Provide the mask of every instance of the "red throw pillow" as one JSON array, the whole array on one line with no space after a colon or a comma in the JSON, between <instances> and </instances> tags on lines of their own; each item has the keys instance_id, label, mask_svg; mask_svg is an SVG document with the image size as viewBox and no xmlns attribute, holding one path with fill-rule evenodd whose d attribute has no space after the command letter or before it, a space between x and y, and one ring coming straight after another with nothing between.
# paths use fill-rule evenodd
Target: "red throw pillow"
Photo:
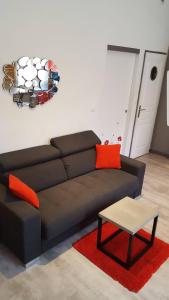
<instances>
[{"instance_id":1,"label":"red throw pillow","mask_svg":"<svg viewBox=\"0 0 169 300\"><path fill-rule=\"evenodd\" d=\"M102 145L96 144L96 169L107 168L112 168L119 169L121 168L120 151L121 146L120 144L106 145Z\"/></svg>"},{"instance_id":2,"label":"red throw pillow","mask_svg":"<svg viewBox=\"0 0 169 300\"><path fill-rule=\"evenodd\" d=\"M37 208L39 208L39 200L36 193L28 186L19 179L11 174L9 176L9 189L18 197L23 200L24 200L30 204Z\"/></svg>"}]
</instances>

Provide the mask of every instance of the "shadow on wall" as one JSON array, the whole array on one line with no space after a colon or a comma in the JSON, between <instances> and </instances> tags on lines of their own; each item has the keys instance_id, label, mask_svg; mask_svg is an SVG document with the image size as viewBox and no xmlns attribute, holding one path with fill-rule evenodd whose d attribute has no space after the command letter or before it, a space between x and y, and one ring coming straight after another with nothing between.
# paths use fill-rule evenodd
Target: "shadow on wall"
<instances>
[{"instance_id":1,"label":"shadow on wall","mask_svg":"<svg viewBox=\"0 0 169 300\"><path fill-rule=\"evenodd\" d=\"M161 154L166 155L169 157L169 126L167 126L167 72L169 69L169 55L168 57L166 67L166 71L164 77L163 82L160 99L157 115L154 130L151 146L151 151L154 152Z\"/></svg>"}]
</instances>

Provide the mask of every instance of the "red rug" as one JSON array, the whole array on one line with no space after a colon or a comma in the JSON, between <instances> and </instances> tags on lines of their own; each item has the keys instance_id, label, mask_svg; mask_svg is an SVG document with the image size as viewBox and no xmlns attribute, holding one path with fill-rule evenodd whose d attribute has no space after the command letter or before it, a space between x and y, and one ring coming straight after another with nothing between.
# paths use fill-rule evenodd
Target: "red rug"
<instances>
[{"instance_id":1,"label":"red rug","mask_svg":"<svg viewBox=\"0 0 169 300\"><path fill-rule=\"evenodd\" d=\"M131 267L129 271L125 269L118 264L99 250L96 248L97 230L96 228L95 230L88 234L78 241L73 244L73 247L86 257L98 267L129 290L134 292L138 292L146 283L151 277L159 268L164 261L169 257L169 244L166 243L157 238L155 240L153 247L148 250L135 264ZM120 258L125 261L127 252L128 240L128 233L122 232L106 245L104 247L111 252ZM118 229L115 226L109 223L105 223L102 228L102 239L104 239L110 235L114 231ZM135 238L133 246L133 256L144 247L145 247L145 243L136 238ZM142 230L138 233L149 239L151 235Z\"/></svg>"}]
</instances>

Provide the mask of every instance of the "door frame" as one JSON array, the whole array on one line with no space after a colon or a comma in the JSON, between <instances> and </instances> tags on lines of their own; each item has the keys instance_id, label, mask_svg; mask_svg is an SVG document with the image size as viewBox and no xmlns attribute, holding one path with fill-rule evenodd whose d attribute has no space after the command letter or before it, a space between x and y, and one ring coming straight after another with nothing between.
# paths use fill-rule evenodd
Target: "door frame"
<instances>
[{"instance_id":1,"label":"door frame","mask_svg":"<svg viewBox=\"0 0 169 300\"><path fill-rule=\"evenodd\" d=\"M167 52L154 51L150 50L145 50L144 53L143 63L142 66L141 77L140 81L138 94L136 106L135 113L134 122L133 124L132 135L130 144L129 157L131 156L132 147L133 143L134 134L137 118L137 114L139 105L140 95L142 83L143 77L143 75L145 64L146 53L154 53L158 54L167 55Z\"/></svg>"},{"instance_id":2,"label":"door frame","mask_svg":"<svg viewBox=\"0 0 169 300\"><path fill-rule=\"evenodd\" d=\"M108 44L107 47L107 51L115 51L124 52L136 54L140 54L140 49L138 48L127 47L123 46L113 45Z\"/></svg>"},{"instance_id":3,"label":"door frame","mask_svg":"<svg viewBox=\"0 0 169 300\"><path fill-rule=\"evenodd\" d=\"M133 76L135 74L136 76L141 52L141 50L140 48L136 48L124 46L118 45L107 44L107 51L111 51L129 53L136 54L135 63L133 72ZM130 89L130 91L129 102L131 107L131 102L135 99L133 98L137 99L137 92L134 98L134 94L135 86L137 79L136 81L133 77L132 82ZM132 127L133 129L133 122L135 115L135 109L133 113L133 111L130 111L130 118L129 116L126 126L127 124L128 130L126 130L131 132ZM130 136L130 142L128 143L127 144L127 140L125 140L125 145L124 149L126 150L126 145L128 149L128 153L123 155L129 155L130 145L131 141L131 134ZM127 138L127 136L126 131L125 133L126 127L124 131L125 137L126 138ZM134 101L134 106L136 106L137 101ZM130 120L131 114L132 116L132 123ZM138 81L137 86L139 86L139 82ZM142 64L140 68L141 70L142 68ZM128 108L131 109L131 108L132 107ZM124 143L124 140L123 141Z\"/></svg>"}]
</instances>

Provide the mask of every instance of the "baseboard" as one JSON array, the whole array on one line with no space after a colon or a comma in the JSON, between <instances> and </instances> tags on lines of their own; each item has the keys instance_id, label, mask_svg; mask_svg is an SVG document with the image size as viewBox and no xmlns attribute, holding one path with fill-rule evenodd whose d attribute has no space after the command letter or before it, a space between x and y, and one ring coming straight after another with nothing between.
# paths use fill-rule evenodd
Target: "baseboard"
<instances>
[{"instance_id":1,"label":"baseboard","mask_svg":"<svg viewBox=\"0 0 169 300\"><path fill-rule=\"evenodd\" d=\"M156 154L167 157L168 158L169 158L169 154L156 150L150 149L149 152L152 153Z\"/></svg>"}]
</instances>

